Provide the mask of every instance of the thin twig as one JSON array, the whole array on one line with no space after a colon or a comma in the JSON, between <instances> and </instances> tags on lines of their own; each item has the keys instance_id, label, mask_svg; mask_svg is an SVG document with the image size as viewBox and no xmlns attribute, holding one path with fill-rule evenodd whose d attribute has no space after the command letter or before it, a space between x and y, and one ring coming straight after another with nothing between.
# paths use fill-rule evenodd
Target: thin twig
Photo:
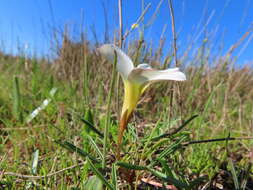
<instances>
[{"instance_id":1,"label":"thin twig","mask_svg":"<svg viewBox=\"0 0 253 190\"><path fill-rule=\"evenodd\" d=\"M122 0L118 0L118 6L119 22L119 47L122 48L123 42L124 38L123 40L123 29L122 12ZM120 100L119 96L120 90L119 92L120 87L119 89L120 83L120 76L118 72L116 82L116 104L117 102L116 107L118 111L119 109L119 100ZM119 114L119 110L117 113L117 117L119 118L120 112Z\"/></svg>"},{"instance_id":2,"label":"thin twig","mask_svg":"<svg viewBox=\"0 0 253 190\"><path fill-rule=\"evenodd\" d=\"M164 184L157 182L157 181L146 178L141 178L141 181L155 187L161 189L159 188L164 188L168 190L179 190L173 185L168 185L164 186Z\"/></svg>"},{"instance_id":3,"label":"thin twig","mask_svg":"<svg viewBox=\"0 0 253 190\"><path fill-rule=\"evenodd\" d=\"M122 0L118 0L118 4L119 18L119 47L122 48L122 44L123 40L122 35L123 37L123 30L122 15Z\"/></svg>"},{"instance_id":4,"label":"thin twig","mask_svg":"<svg viewBox=\"0 0 253 190\"><path fill-rule=\"evenodd\" d=\"M253 30L253 28L249 28L251 29L244 33L244 34L236 43L231 46L226 54L227 56L231 56L231 55L236 48L240 45L241 45L242 42L247 38L250 33L251 35L251 33Z\"/></svg>"},{"instance_id":5,"label":"thin twig","mask_svg":"<svg viewBox=\"0 0 253 190\"><path fill-rule=\"evenodd\" d=\"M210 139L204 140L192 141L186 142L181 144L184 146L187 146L193 144L207 143L212 142L226 141L237 140L252 140L253 138L253 137L237 137L239 138L233 137L228 137L230 138L226 138Z\"/></svg>"},{"instance_id":6,"label":"thin twig","mask_svg":"<svg viewBox=\"0 0 253 190\"><path fill-rule=\"evenodd\" d=\"M174 60L176 67L178 67L177 52L177 48L176 41L177 41L175 29L175 25L174 12L172 4L172 1L170 0L168 0L170 12L170 14L172 26L173 43ZM172 90L170 96L170 109L169 116L171 120L172 117L172 112L173 102L175 86L173 83L171 87ZM180 111L182 114L181 109L181 105L180 107Z\"/></svg>"},{"instance_id":7,"label":"thin twig","mask_svg":"<svg viewBox=\"0 0 253 190\"><path fill-rule=\"evenodd\" d=\"M148 27L152 25L158 14L158 12L164 0L160 0L160 1L157 6L152 16L151 15L151 19L147 22L149 23L145 24L145 27Z\"/></svg>"},{"instance_id":8,"label":"thin twig","mask_svg":"<svg viewBox=\"0 0 253 190\"><path fill-rule=\"evenodd\" d=\"M151 5L151 3L149 3L144 10L140 16L135 23L137 25L141 22L146 13L150 7ZM131 27L130 30L127 30L123 37L123 40L125 40L130 33L135 29L135 27Z\"/></svg>"},{"instance_id":9,"label":"thin twig","mask_svg":"<svg viewBox=\"0 0 253 190\"><path fill-rule=\"evenodd\" d=\"M109 9L106 9L105 2L103 1L101 1L103 9L104 17L105 28L104 37L104 43L108 43L109 41L109 32L108 27L109 29L108 22L108 14L107 10Z\"/></svg>"},{"instance_id":10,"label":"thin twig","mask_svg":"<svg viewBox=\"0 0 253 190\"><path fill-rule=\"evenodd\" d=\"M174 57L174 61L177 68L179 65L178 66L177 54L177 38L175 29L175 25L174 12L172 4L172 0L168 0L169 3L170 13L172 25L173 42Z\"/></svg>"},{"instance_id":11,"label":"thin twig","mask_svg":"<svg viewBox=\"0 0 253 190\"><path fill-rule=\"evenodd\" d=\"M110 85L109 93L107 101L107 105L106 118L104 132L103 149L103 153L102 168L105 168L106 164L107 147L109 132L110 119L111 111L111 105L114 87L116 76L116 72L117 58L117 54L115 50L114 55L114 61L112 73L112 79Z\"/></svg>"},{"instance_id":12,"label":"thin twig","mask_svg":"<svg viewBox=\"0 0 253 190\"><path fill-rule=\"evenodd\" d=\"M33 180L39 179L48 178L59 174L65 171L76 168L77 167L81 166L85 164L85 162L84 162L68 167L55 172L51 173L47 175L41 176L25 175L17 173L11 172L0 171L0 175L7 175L16 177L24 179L35 179Z\"/></svg>"},{"instance_id":13,"label":"thin twig","mask_svg":"<svg viewBox=\"0 0 253 190\"><path fill-rule=\"evenodd\" d=\"M0 131L7 131L22 130L31 130L37 128L42 128L43 127L44 128L48 126L43 125L39 125L37 126L24 127L20 127L6 128L0 128Z\"/></svg>"}]
</instances>

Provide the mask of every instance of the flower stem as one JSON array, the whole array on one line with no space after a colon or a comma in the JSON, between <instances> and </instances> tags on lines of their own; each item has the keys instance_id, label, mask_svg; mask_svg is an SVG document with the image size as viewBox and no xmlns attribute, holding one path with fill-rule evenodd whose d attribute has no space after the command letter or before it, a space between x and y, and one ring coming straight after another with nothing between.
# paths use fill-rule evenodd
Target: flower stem
<instances>
[{"instance_id":1,"label":"flower stem","mask_svg":"<svg viewBox=\"0 0 253 190\"><path fill-rule=\"evenodd\" d=\"M115 53L115 57L113 66L112 79L111 81L109 93L107 103L106 121L105 124L104 132L103 149L103 153L102 168L105 168L106 164L107 147L108 143L108 136L110 121L110 116L111 110L110 112L111 106L111 101L113 93L113 88L114 88L116 72L117 56L116 51Z\"/></svg>"},{"instance_id":2,"label":"flower stem","mask_svg":"<svg viewBox=\"0 0 253 190\"><path fill-rule=\"evenodd\" d=\"M126 110L124 114L122 116L120 120L118 135L117 151L116 155L116 159L119 160L120 160L121 156L120 155L122 142L123 140L123 136L124 132L127 127L127 125L130 119L132 114L128 115L128 110Z\"/></svg>"},{"instance_id":3,"label":"flower stem","mask_svg":"<svg viewBox=\"0 0 253 190\"><path fill-rule=\"evenodd\" d=\"M123 135L127 125L126 118L126 114L128 112L125 112L125 114L121 117L119 126L118 137L117 149L116 158L118 160L120 160L121 144L122 144Z\"/></svg>"}]
</instances>

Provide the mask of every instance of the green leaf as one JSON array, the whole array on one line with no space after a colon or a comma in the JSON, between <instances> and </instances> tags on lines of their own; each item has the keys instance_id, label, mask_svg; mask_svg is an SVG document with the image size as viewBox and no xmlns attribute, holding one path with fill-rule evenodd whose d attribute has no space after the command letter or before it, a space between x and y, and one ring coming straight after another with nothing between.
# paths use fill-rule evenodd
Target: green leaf
<instances>
[{"instance_id":1,"label":"green leaf","mask_svg":"<svg viewBox=\"0 0 253 190\"><path fill-rule=\"evenodd\" d=\"M111 176L112 182L115 188L115 190L118 190L117 179L117 175L116 164L113 164L112 167L112 172Z\"/></svg>"},{"instance_id":2,"label":"green leaf","mask_svg":"<svg viewBox=\"0 0 253 190\"><path fill-rule=\"evenodd\" d=\"M207 100L203 111L201 115L201 117L199 117L198 121L198 125L199 127L203 125L202 124L209 108L211 105L211 103L216 92L218 88L220 88L221 85L222 87L222 82L220 82L213 90L209 96Z\"/></svg>"},{"instance_id":3,"label":"green leaf","mask_svg":"<svg viewBox=\"0 0 253 190\"><path fill-rule=\"evenodd\" d=\"M115 54L114 58L114 62L112 72L112 79L110 85L109 94L107 100L106 118L104 129L103 147L103 154L102 167L105 168L106 164L106 157L109 145L108 141L109 135L109 128L111 121L110 117L111 113L111 104L113 95L114 87L116 76L116 72L117 58L117 54L115 50L114 54Z\"/></svg>"},{"instance_id":4,"label":"green leaf","mask_svg":"<svg viewBox=\"0 0 253 190\"><path fill-rule=\"evenodd\" d=\"M187 137L188 136L183 136L175 142L173 143L167 148L160 153L157 159L158 159L158 160L163 158L168 155L174 152L179 148L181 144Z\"/></svg>"},{"instance_id":5,"label":"green leaf","mask_svg":"<svg viewBox=\"0 0 253 190\"><path fill-rule=\"evenodd\" d=\"M252 165L252 163L249 163L245 172L244 173L241 183L241 190L245 190L247 185L248 179L249 178Z\"/></svg>"},{"instance_id":6,"label":"green leaf","mask_svg":"<svg viewBox=\"0 0 253 190\"><path fill-rule=\"evenodd\" d=\"M37 174L38 161L39 157L39 150L37 149L33 154L32 170L32 174L35 175Z\"/></svg>"},{"instance_id":7,"label":"green leaf","mask_svg":"<svg viewBox=\"0 0 253 190\"><path fill-rule=\"evenodd\" d=\"M94 122L93 117L91 110L92 109L87 109L85 113L84 120L88 122L89 122L90 125L94 126ZM87 123L85 123L84 126L84 130L88 133L89 133L91 129Z\"/></svg>"},{"instance_id":8,"label":"green leaf","mask_svg":"<svg viewBox=\"0 0 253 190\"><path fill-rule=\"evenodd\" d=\"M175 174L168 165L165 160L161 159L158 159L158 160L161 164L162 165L162 169L165 171L167 176L172 176L176 178L177 178L175 175Z\"/></svg>"},{"instance_id":9,"label":"green leaf","mask_svg":"<svg viewBox=\"0 0 253 190\"><path fill-rule=\"evenodd\" d=\"M157 170L151 169L153 168L148 168L148 172L149 170L152 174L161 179L165 182L169 182L177 187L177 188L182 189L187 189L189 188L188 184L185 183L181 181L174 178L175 177L168 176L165 174Z\"/></svg>"},{"instance_id":10,"label":"green leaf","mask_svg":"<svg viewBox=\"0 0 253 190\"><path fill-rule=\"evenodd\" d=\"M135 165L123 162L117 162L116 164L119 166L129 169L136 170L145 170L151 172L151 173L165 182L169 182L176 186L177 187L181 189L186 188L186 190L189 186L185 182L178 180L175 178L171 176L169 176L165 174L160 171L156 170L146 166L143 166Z\"/></svg>"},{"instance_id":11,"label":"green leaf","mask_svg":"<svg viewBox=\"0 0 253 190\"><path fill-rule=\"evenodd\" d=\"M98 134L102 139L104 135L97 129L95 128L93 124L88 121L84 119L80 116L78 114L79 119L85 124L86 124L86 125L89 129L97 134Z\"/></svg>"},{"instance_id":12,"label":"green leaf","mask_svg":"<svg viewBox=\"0 0 253 190\"><path fill-rule=\"evenodd\" d=\"M49 105L52 100L52 99L55 94L57 90L57 88L52 88L49 93L50 97L44 100L40 106L38 107L30 114L28 116L26 119L26 123L28 123L32 121L37 115Z\"/></svg>"},{"instance_id":13,"label":"green leaf","mask_svg":"<svg viewBox=\"0 0 253 190\"><path fill-rule=\"evenodd\" d=\"M89 140L89 142L97 153L101 159L102 160L103 159L103 155L99 148L91 136L87 135L87 136Z\"/></svg>"},{"instance_id":14,"label":"green leaf","mask_svg":"<svg viewBox=\"0 0 253 190\"><path fill-rule=\"evenodd\" d=\"M167 178L171 178L169 179L175 182L173 184L177 186L188 186L188 181L183 177L179 178L181 177L175 173L169 166L165 160L161 160L160 158L159 162L161 163L162 167L162 168L165 172L167 176Z\"/></svg>"},{"instance_id":15,"label":"green leaf","mask_svg":"<svg viewBox=\"0 0 253 190\"><path fill-rule=\"evenodd\" d=\"M90 168L93 172L102 182L105 186L111 190L115 190L115 187L107 181L107 180L104 176L95 166L91 161L90 159L87 159L90 166Z\"/></svg>"},{"instance_id":16,"label":"green leaf","mask_svg":"<svg viewBox=\"0 0 253 190\"><path fill-rule=\"evenodd\" d=\"M60 140L56 140L55 142L64 148L72 152L76 152L77 153L84 158L88 157L91 160L95 162L99 163L99 160L98 160L93 156L88 153L77 147L71 143L66 141L61 142Z\"/></svg>"},{"instance_id":17,"label":"green leaf","mask_svg":"<svg viewBox=\"0 0 253 190\"><path fill-rule=\"evenodd\" d=\"M235 189L236 190L240 190L238 179L235 169L232 159L229 159L229 164L231 168L231 171L234 183Z\"/></svg>"},{"instance_id":18,"label":"green leaf","mask_svg":"<svg viewBox=\"0 0 253 190\"><path fill-rule=\"evenodd\" d=\"M84 187L85 189L90 190L103 190L103 184L101 180L96 176L90 176L88 180L85 182Z\"/></svg>"},{"instance_id":19,"label":"green leaf","mask_svg":"<svg viewBox=\"0 0 253 190\"><path fill-rule=\"evenodd\" d=\"M13 111L14 117L18 120L22 122L23 120L23 116L21 110L21 98L20 91L19 80L17 76L14 76L13 83Z\"/></svg>"},{"instance_id":20,"label":"green leaf","mask_svg":"<svg viewBox=\"0 0 253 190\"><path fill-rule=\"evenodd\" d=\"M179 132L180 131L185 127L194 119L197 117L198 117L198 115L194 115L192 116L187 120L179 127L177 128L173 131L172 132L163 134L159 136L153 138L150 140L155 141L160 140L160 139L172 136Z\"/></svg>"}]
</instances>

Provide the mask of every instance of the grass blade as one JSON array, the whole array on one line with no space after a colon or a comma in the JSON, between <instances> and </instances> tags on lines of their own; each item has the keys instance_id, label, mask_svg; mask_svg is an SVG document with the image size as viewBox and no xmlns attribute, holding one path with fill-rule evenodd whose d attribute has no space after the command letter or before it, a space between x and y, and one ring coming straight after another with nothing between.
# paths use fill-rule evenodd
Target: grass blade
<instances>
[{"instance_id":1,"label":"grass blade","mask_svg":"<svg viewBox=\"0 0 253 190\"><path fill-rule=\"evenodd\" d=\"M175 175L175 174L170 168L166 162L165 160L161 159L157 160L161 163L163 169L166 173L167 176L172 176L176 178L177 178Z\"/></svg>"},{"instance_id":2,"label":"grass blade","mask_svg":"<svg viewBox=\"0 0 253 190\"><path fill-rule=\"evenodd\" d=\"M135 165L123 162L117 162L116 164L119 166L132 170L145 170L150 172L155 176L161 179L165 182L169 182L171 183L180 189L188 188L188 184L185 183L171 176L169 176L159 171L146 166L143 166Z\"/></svg>"},{"instance_id":3,"label":"grass blade","mask_svg":"<svg viewBox=\"0 0 253 190\"><path fill-rule=\"evenodd\" d=\"M106 160L105 160L107 152L108 144L107 140L108 142L109 130L110 119L111 109L111 102L113 94L114 87L116 76L116 72L117 58L117 54L115 51L114 61L112 73L112 79L111 81L109 93L107 101L107 105L106 120L104 131L103 148L103 154L102 167L105 168L106 164Z\"/></svg>"},{"instance_id":4,"label":"grass blade","mask_svg":"<svg viewBox=\"0 0 253 190\"><path fill-rule=\"evenodd\" d=\"M58 140L55 141L55 142L64 148L72 152L76 152L77 153L84 158L88 157L91 160L98 163L100 161L98 160L93 156L88 153L77 147L71 143L66 141L62 142Z\"/></svg>"},{"instance_id":5,"label":"grass blade","mask_svg":"<svg viewBox=\"0 0 253 190\"><path fill-rule=\"evenodd\" d=\"M182 181L176 179L176 178L169 176L168 176L165 174L157 170L149 168L147 168L152 174L161 179L165 182L168 182L176 186L177 188L182 189L188 189L189 187L190 186Z\"/></svg>"},{"instance_id":6,"label":"grass blade","mask_svg":"<svg viewBox=\"0 0 253 190\"><path fill-rule=\"evenodd\" d=\"M16 120L17 118L17 120L22 122L23 120L23 116L21 110L21 98L20 91L19 80L17 76L14 76L13 83L13 113Z\"/></svg>"},{"instance_id":7,"label":"grass blade","mask_svg":"<svg viewBox=\"0 0 253 190\"><path fill-rule=\"evenodd\" d=\"M247 169L244 173L243 178L241 182L241 190L245 190L247 185L248 180L250 173L252 165L252 163L249 163Z\"/></svg>"},{"instance_id":8,"label":"grass blade","mask_svg":"<svg viewBox=\"0 0 253 190\"><path fill-rule=\"evenodd\" d=\"M235 189L236 190L240 190L238 179L234 165L232 159L229 159L229 164L231 168L231 171L234 183Z\"/></svg>"},{"instance_id":9,"label":"grass blade","mask_svg":"<svg viewBox=\"0 0 253 190\"><path fill-rule=\"evenodd\" d=\"M117 173L116 166L114 163L112 166L112 172L111 176L112 182L115 188L115 190L118 190L117 179Z\"/></svg>"},{"instance_id":10,"label":"grass blade","mask_svg":"<svg viewBox=\"0 0 253 190\"><path fill-rule=\"evenodd\" d=\"M102 153L95 142L91 136L87 135L88 138L90 143L93 147L94 149L97 153L101 159L102 161L103 157L103 154Z\"/></svg>"},{"instance_id":11,"label":"grass blade","mask_svg":"<svg viewBox=\"0 0 253 190\"><path fill-rule=\"evenodd\" d=\"M153 141L157 141L163 138L166 138L172 136L180 131L186 126L194 119L197 117L198 117L198 115L194 115L192 116L179 127L172 131L173 132L163 134L157 137L152 138L151 140Z\"/></svg>"},{"instance_id":12,"label":"grass blade","mask_svg":"<svg viewBox=\"0 0 253 190\"><path fill-rule=\"evenodd\" d=\"M88 108L85 112L84 119L89 122L92 126L94 126L94 122L93 115L91 109ZM89 134L90 130L91 130L89 126L88 127L86 123L84 126L84 131Z\"/></svg>"},{"instance_id":13,"label":"grass blade","mask_svg":"<svg viewBox=\"0 0 253 190\"><path fill-rule=\"evenodd\" d=\"M50 95L51 97L44 100L41 105L32 112L26 119L26 123L28 123L32 121L39 113L41 111L47 107L52 100L51 96L52 98L55 94L57 90L57 88L52 88L50 92Z\"/></svg>"},{"instance_id":14,"label":"grass blade","mask_svg":"<svg viewBox=\"0 0 253 190\"><path fill-rule=\"evenodd\" d=\"M107 180L103 175L95 166L91 161L90 159L87 159L90 166L90 168L94 173L103 183L107 188L111 190L115 190L115 187L107 181Z\"/></svg>"},{"instance_id":15,"label":"grass blade","mask_svg":"<svg viewBox=\"0 0 253 190\"><path fill-rule=\"evenodd\" d=\"M89 127L90 130L94 132L102 138L105 136L99 131L99 130L95 128L93 124L92 124L88 121L79 116L78 116L81 121L85 124L86 124L86 127Z\"/></svg>"},{"instance_id":16,"label":"grass blade","mask_svg":"<svg viewBox=\"0 0 253 190\"><path fill-rule=\"evenodd\" d=\"M89 178L85 183L83 187L85 188L83 189L92 190L103 190L103 184L101 180L95 175L94 176L90 176Z\"/></svg>"},{"instance_id":17,"label":"grass blade","mask_svg":"<svg viewBox=\"0 0 253 190\"><path fill-rule=\"evenodd\" d=\"M157 159L158 159L158 160L163 158L169 154L173 153L175 151L179 148L181 144L187 137L188 136L183 136L175 142L173 143L167 148L160 153Z\"/></svg>"},{"instance_id":18,"label":"grass blade","mask_svg":"<svg viewBox=\"0 0 253 190\"><path fill-rule=\"evenodd\" d=\"M38 149L34 152L33 156L32 169L32 173L33 175L37 174L37 170L39 157L39 150Z\"/></svg>"}]
</instances>

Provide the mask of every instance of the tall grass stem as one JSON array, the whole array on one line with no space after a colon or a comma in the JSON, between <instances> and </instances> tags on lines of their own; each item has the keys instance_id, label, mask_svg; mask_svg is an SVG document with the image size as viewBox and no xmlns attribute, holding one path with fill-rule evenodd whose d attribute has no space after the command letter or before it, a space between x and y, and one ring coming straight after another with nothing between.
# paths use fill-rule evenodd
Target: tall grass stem
<instances>
[{"instance_id":1,"label":"tall grass stem","mask_svg":"<svg viewBox=\"0 0 253 190\"><path fill-rule=\"evenodd\" d=\"M14 76L13 83L13 113L14 115L17 120L22 122L23 118L21 110L21 98L20 91L19 80L17 76Z\"/></svg>"},{"instance_id":2,"label":"tall grass stem","mask_svg":"<svg viewBox=\"0 0 253 190\"><path fill-rule=\"evenodd\" d=\"M109 92L107 103L106 121L105 124L104 132L103 149L103 156L102 167L105 168L106 164L106 158L108 142L108 137L110 121L111 107L111 102L113 94L114 85L115 83L116 73L117 55L115 51L115 57L113 65L112 79L111 82Z\"/></svg>"}]
</instances>

